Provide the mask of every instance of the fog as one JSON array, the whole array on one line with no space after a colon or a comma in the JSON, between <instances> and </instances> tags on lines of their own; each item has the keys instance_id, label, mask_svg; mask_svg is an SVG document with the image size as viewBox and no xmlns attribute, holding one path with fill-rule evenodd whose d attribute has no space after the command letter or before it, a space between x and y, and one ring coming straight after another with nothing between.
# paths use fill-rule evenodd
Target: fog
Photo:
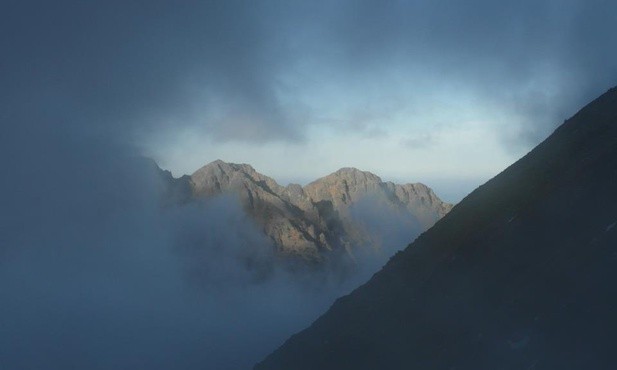
<instances>
[{"instance_id":1,"label":"fog","mask_svg":"<svg viewBox=\"0 0 617 370\"><path fill-rule=\"evenodd\" d=\"M11 168L13 174L4 177L2 192L2 259L0 263L0 362L1 368L90 369L246 369L278 346L290 335L308 325L339 296L366 280L387 259L393 244L404 246L402 240L384 240L380 252L359 248L355 261L347 260L345 268L336 263L319 269L309 268L292 270L273 252L274 248L248 217L234 198L221 197L181 206L162 206L160 180L149 163L135 155L130 147L77 135L67 126L60 124L53 130L36 127L47 135L27 134L37 149L33 154L27 141L16 141L23 129L12 130L13 140L3 147L4 153L20 157L21 166ZM385 220L378 214L367 214L368 207L360 207L354 211L367 226L383 230Z\"/></svg>"}]
</instances>

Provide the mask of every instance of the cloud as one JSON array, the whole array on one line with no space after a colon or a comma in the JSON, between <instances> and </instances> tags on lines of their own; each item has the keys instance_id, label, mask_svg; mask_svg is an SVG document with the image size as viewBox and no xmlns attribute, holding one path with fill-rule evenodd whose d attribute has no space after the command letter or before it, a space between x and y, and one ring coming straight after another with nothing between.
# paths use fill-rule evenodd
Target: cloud
<instances>
[{"instance_id":1,"label":"cloud","mask_svg":"<svg viewBox=\"0 0 617 370\"><path fill-rule=\"evenodd\" d=\"M288 3L198 2L179 5L164 1L126 3L111 1L95 5L71 1L53 2L9 2L3 14L1 47L10 51L3 60L3 96L13 103L29 101L37 106L40 98L79 113L99 130L129 127L140 134L163 132L187 125L216 141L239 141L304 140L307 126L315 123L331 108L332 98L352 103L334 116L350 122L369 105L386 106L394 99L421 110L443 101L432 99L457 89L460 96L474 96L478 105L523 115L516 122L535 142L582 103L617 82L616 55L609 46L617 41L612 29L617 8L609 1L528 1L506 4L475 0L470 3L409 1L385 3L372 1L299 4Z\"/></svg>"},{"instance_id":2,"label":"cloud","mask_svg":"<svg viewBox=\"0 0 617 370\"><path fill-rule=\"evenodd\" d=\"M421 149L429 147L435 144L436 140L435 135L428 133L424 133L418 135L405 138L401 140L401 145L406 148L414 150L417 149Z\"/></svg>"},{"instance_id":3,"label":"cloud","mask_svg":"<svg viewBox=\"0 0 617 370\"><path fill-rule=\"evenodd\" d=\"M306 268L292 273L274 253L274 249L234 199L220 198L179 207L162 209L160 205L160 181L148 163L138 157L126 145L83 137L68 129L71 125L48 126L48 121L42 120L11 130L13 145L2 146L2 154L13 155L11 173L0 189L1 212L0 287L0 364L7 368L195 369L199 368L234 369L248 368L291 335L314 320L334 299L368 278L385 255L359 270L347 261L356 272L351 278L341 273L338 264L320 272Z\"/></svg>"},{"instance_id":4,"label":"cloud","mask_svg":"<svg viewBox=\"0 0 617 370\"><path fill-rule=\"evenodd\" d=\"M287 336L310 322L340 291L333 288L318 294L271 267L272 249L235 202L223 199L162 212L158 202L157 179L140 160L133 160L118 148L69 141L62 142L63 153L46 153L46 160L30 162L27 171L2 188L2 261L0 265L0 288L3 304L0 310L0 355L2 367L59 369L72 368L128 369L132 368L173 369L211 368L234 369L247 368Z\"/></svg>"},{"instance_id":5,"label":"cloud","mask_svg":"<svg viewBox=\"0 0 617 370\"><path fill-rule=\"evenodd\" d=\"M31 94L45 91L70 110L83 113L89 121L87 125L106 130L120 127L147 130L168 124L200 124L214 137L224 139L250 137L254 140L298 137L297 129L288 119L291 113L284 110L277 96L276 71L285 60L277 56L280 49L272 32L267 29L267 19L259 16L261 9L232 2L187 4L183 6L163 1L127 3L112 1L94 5L71 1L62 1L52 4L41 2L10 2L3 13L2 33L15 36L2 38L3 49L12 51L3 62L3 80L5 88L20 100L33 100ZM235 136L228 126L236 127Z\"/></svg>"},{"instance_id":6,"label":"cloud","mask_svg":"<svg viewBox=\"0 0 617 370\"><path fill-rule=\"evenodd\" d=\"M375 245L360 246L353 252L362 279L366 276L370 276L381 268L391 256L403 249L424 231L421 222L412 214L408 211L403 209L395 209L372 197L361 199L350 208L350 213L354 221L358 223L371 237L374 241Z\"/></svg>"},{"instance_id":7,"label":"cloud","mask_svg":"<svg viewBox=\"0 0 617 370\"><path fill-rule=\"evenodd\" d=\"M533 145L566 117L572 114L574 109L617 82L615 66L617 55L604 47L615 42L615 34L609 29L617 13L617 7L609 2L580 2L528 1L506 4L478 0L463 4L454 2L394 2L387 4L369 1L359 2L338 2L320 24L324 29L307 54L327 56L322 59L314 58L315 65L340 70L343 77L334 82L348 87L353 95L355 81L363 81L370 92L375 89L388 90L407 99L408 105L427 110L437 104L444 108L455 105L458 99L472 97L475 106L509 115L518 114L518 119L507 119L505 123L521 125ZM372 86L374 80L381 80L389 83ZM441 96L448 96L452 101L434 100ZM494 130L501 128L497 119Z\"/></svg>"}]
</instances>

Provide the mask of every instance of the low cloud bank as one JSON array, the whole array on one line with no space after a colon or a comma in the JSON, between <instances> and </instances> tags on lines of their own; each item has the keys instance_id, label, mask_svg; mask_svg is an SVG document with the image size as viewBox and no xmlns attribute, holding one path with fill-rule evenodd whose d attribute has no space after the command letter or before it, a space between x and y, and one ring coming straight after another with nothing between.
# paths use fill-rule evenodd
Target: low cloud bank
<instances>
[{"instance_id":1,"label":"low cloud bank","mask_svg":"<svg viewBox=\"0 0 617 370\"><path fill-rule=\"evenodd\" d=\"M102 369L240 369L249 368L292 334L309 324L338 297L367 279L386 260L392 243L402 247L410 240L387 240L379 253L359 250L355 265L348 260L347 274L341 274L338 265L323 269L290 269L275 255L269 242L249 219L235 200L223 197L179 207L160 207L160 180L149 166L122 146L71 137L52 130L48 136L32 135L38 145L36 155L28 157L28 148L23 145L7 146L3 149L13 155L22 155L21 166L12 168L16 174L3 183L0 279L0 367L60 369L75 368ZM378 213L372 215L360 206L355 212L363 217L370 232L394 225ZM399 235L388 229L388 237Z\"/></svg>"}]
</instances>

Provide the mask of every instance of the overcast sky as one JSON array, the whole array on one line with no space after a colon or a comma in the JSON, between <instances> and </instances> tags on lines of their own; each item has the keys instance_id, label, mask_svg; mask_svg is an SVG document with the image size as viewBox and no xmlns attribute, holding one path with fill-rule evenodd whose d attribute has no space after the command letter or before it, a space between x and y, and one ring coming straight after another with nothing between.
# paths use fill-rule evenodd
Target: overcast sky
<instances>
[{"instance_id":1,"label":"overcast sky","mask_svg":"<svg viewBox=\"0 0 617 370\"><path fill-rule=\"evenodd\" d=\"M455 1L148 1L52 2L4 1L1 21L3 126L17 125L20 120L54 119L69 123L71 134L125 142L179 176L216 159L247 163L284 184L290 181L305 182L345 166L354 166L400 182L425 181L453 202L524 154L585 103L617 83L617 4L613 1L546 0L499 2L485 0Z\"/></svg>"}]
</instances>

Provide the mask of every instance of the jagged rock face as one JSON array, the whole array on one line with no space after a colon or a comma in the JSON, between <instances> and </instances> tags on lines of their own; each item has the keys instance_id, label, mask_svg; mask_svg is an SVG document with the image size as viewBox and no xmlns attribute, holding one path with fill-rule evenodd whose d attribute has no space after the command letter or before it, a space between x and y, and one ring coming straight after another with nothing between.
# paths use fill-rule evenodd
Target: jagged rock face
<instances>
[{"instance_id":1,"label":"jagged rock face","mask_svg":"<svg viewBox=\"0 0 617 370\"><path fill-rule=\"evenodd\" d=\"M361 201L368 200L397 214L412 218L421 230L425 230L450 210L452 206L441 201L429 188L422 184L397 185L389 182L385 183L376 175L352 168L344 168L332 174L317 180L304 187L293 183L284 188L271 178L258 173L251 165L228 163L218 160L199 169L189 177L167 179L171 185L169 193L178 199L185 200L187 187L191 188L192 198L205 198L223 194L236 195L244 207L282 254L298 255L307 260L320 262L328 252L343 250L353 254L353 246L376 244L373 238L353 216L353 207ZM171 174L165 173L164 177L169 178Z\"/></svg>"},{"instance_id":2,"label":"jagged rock face","mask_svg":"<svg viewBox=\"0 0 617 370\"><path fill-rule=\"evenodd\" d=\"M260 370L347 369L614 369L617 334L617 187L617 88L613 88L569 119L546 140L517 162L466 197L428 231L395 256L371 280L348 295L337 300L331 308L308 328L292 337L280 348L255 367Z\"/></svg>"},{"instance_id":3,"label":"jagged rock face","mask_svg":"<svg viewBox=\"0 0 617 370\"><path fill-rule=\"evenodd\" d=\"M389 182L384 182L377 176L371 173L352 168L343 168L332 174L308 184L304 189L306 193L314 202L325 201L332 202L334 209L341 214L348 215L350 206L369 197L394 209L404 210L416 217L424 229L428 229L451 209L452 205L441 201L430 188L421 183L400 185Z\"/></svg>"},{"instance_id":4,"label":"jagged rock face","mask_svg":"<svg viewBox=\"0 0 617 370\"><path fill-rule=\"evenodd\" d=\"M308 259L317 260L321 258L320 251L333 249L328 241L326 236L329 232L326 226L319 217L319 212L302 191L294 187L286 188L279 185L274 180L255 171L249 164L231 164L218 160L201 168L191 175L196 197L207 197L225 193L238 196L240 201L247 211L273 241L278 248L280 252L298 254Z\"/></svg>"}]
</instances>

